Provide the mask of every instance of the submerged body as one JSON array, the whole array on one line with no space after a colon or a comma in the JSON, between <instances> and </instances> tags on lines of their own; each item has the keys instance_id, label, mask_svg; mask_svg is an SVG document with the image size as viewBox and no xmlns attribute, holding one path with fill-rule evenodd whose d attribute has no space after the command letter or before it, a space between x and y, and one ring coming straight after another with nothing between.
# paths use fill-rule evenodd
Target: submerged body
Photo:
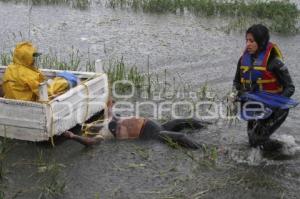
<instances>
[{"instance_id":1,"label":"submerged body","mask_svg":"<svg viewBox=\"0 0 300 199\"><path fill-rule=\"evenodd\" d=\"M94 137L87 137L75 135L71 132L65 132L64 136L75 140L87 146L95 144L100 142L104 140L115 139L123 140L126 139L142 139L146 140L151 139L155 139L163 142L167 142L172 141L180 145L188 148L197 149L201 147L201 144L198 143L189 138L183 133L179 132L181 130L185 128L191 128L200 129L206 126L208 124L194 119L178 119L172 120L161 125L155 121L140 117L139 118L135 117L125 118L120 117L119 119L113 118L103 123L99 124L95 124L89 127L89 131L97 135Z\"/></svg>"}]
</instances>

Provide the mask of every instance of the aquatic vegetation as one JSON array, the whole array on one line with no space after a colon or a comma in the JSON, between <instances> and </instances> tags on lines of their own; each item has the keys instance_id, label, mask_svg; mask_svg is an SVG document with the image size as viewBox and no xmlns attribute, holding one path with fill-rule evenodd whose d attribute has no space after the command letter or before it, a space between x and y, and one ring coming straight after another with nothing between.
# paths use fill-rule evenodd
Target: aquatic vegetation
<instances>
[{"instance_id":1,"label":"aquatic vegetation","mask_svg":"<svg viewBox=\"0 0 300 199\"><path fill-rule=\"evenodd\" d=\"M218 148L215 146L208 146L204 144L202 146L203 149L202 156L196 160L195 161L200 165L198 166L203 166L210 169L215 167L218 156Z\"/></svg>"},{"instance_id":2,"label":"aquatic vegetation","mask_svg":"<svg viewBox=\"0 0 300 199\"><path fill-rule=\"evenodd\" d=\"M134 87L138 89L142 88L145 84L145 75L138 71L137 67L133 66L127 69L123 60L123 58L119 59L121 60L110 60L107 67L103 70L107 73L110 84L111 86L115 81L127 80L133 83ZM127 89L131 89L131 86L128 84L117 84L116 88L118 92L125 92L129 90Z\"/></svg>"},{"instance_id":3,"label":"aquatic vegetation","mask_svg":"<svg viewBox=\"0 0 300 199\"><path fill-rule=\"evenodd\" d=\"M228 92L224 98L223 103L225 104L226 108L226 117L228 118L227 120L227 124L229 127L234 124L235 126L239 120L237 116L237 114L239 111L239 103L232 98L235 97L231 95L233 95L230 91L229 94Z\"/></svg>"},{"instance_id":4,"label":"aquatic vegetation","mask_svg":"<svg viewBox=\"0 0 300 199\"><path fill-rule=\"evenodd\" d=\"M56 160L47 161L45 155L43 152L43 150L39 150L38 153L37 160L36 158L35 164L37 167L37 175L38 179L37 181L39 185L36 189L36 190L40 192L39 197L40 198L56 198L62 195L63 194L66 187L66 179L61 176L61 170L66 166L55 161Z\"/></svg>"},{"instance_id":5,"label":"aquatic vegetation","mask_svg":"<svg viewBox=\"0 0 300 199\"><path fill-rule=\"evenodd\" d=\"M141 1L131 0L110 0L110 6L114 8L119 7L123 8L127 6L131 7L134 11L140 10L151 13L175 13L179 12L182 13L186 10L198 16L214 17L230 17L238 19L237 25L241 25L240 19L244 20L243 24L248 25L247 21L259 21L268 25L272 31L283 33L293 33L297 32L297 21L300 13L295 4L288 1L246 1L242 0L230 1L204 0L145 0ZM229 25L233 28L236 26Z\"/></svg>"},{"instance_id":6,"label":"aquatic vegetation","mask_svg":"<svg viewBox=\"0 0 300 199\"><path fill-rule=\"evenodd\" d=\"M147 160L150 158L150 155L148 150L144 148L140 147L136 145L133 146L133 147L135 150L136 151L131 153L136 154L142 158L142 159Z\"/></svg>"},{"instance_id":7,"label":"aquatic vegetation","mask_svg":"<svg viewBox=\"0 0 300 199\"><path fill-rule=\"evenodd\" d=\"M261 170L257 171L257 170L248 169L243 172L239 172L238 175L233 177L234 178L232 179L237 178L230 183L234 184L235 183L242 184L246 187L248 188L257 187L263 187L270 190L273 189L275 189L281 192L284 190L283 186L278 182L273 179L273 176L270 176L265 170Z\"/></svg>"},{"instance_id":8,"label":"aquatic vegetation","mask_svg":"<svg viewBox=\"0 0 300 199\"><path fill-rule=\"evenodd\" d=\"M8 152L10 149L11 145L10 141L5 138L2 138L0 141L0 182L4 179L5 173L5 165L4 161L6 157Z\"/></svg>"},{"instance_id":9,"label":"aquatic vegetation","mask_svg":"<svg viewBox=\"0 0 300 199\"><path fill-rule=\"evenodd\" d=\"M66 181L60 178L61 168L65 166L63 165L55 162L48 165L39 167L39 171L37 172L44 173L45 173L45 177L44 175L39 182L39 183L43 184L39 187L40 193L39 198L56 197L60 196L63 194L66 187Z\"/></svg>"},{"instance_id":10,"label":"aquatic vegetation","mask_svg":"<svg viewBox=\"0 0 300 199\"><path fill-rule=\"evenodd\" d=\"M8 165L8 163L5 164L5 171L2 175L0 179L0 199L5 198L8 194L9 198L24 198L28 194L38 194L38 198L60 198L65 191L67 179L62 170L66 165L59 163L45 155L44 151L38 148L36 160L23 160L17 161L12 164ZM36 168L36 172L29 176L26 180L30 179L34 179L35 184L28 186L21 187L11 190L11 175L11 171L19 167L25 170L31 167ZM16 142L11 140L7 140L1 138L0 147L0 161L2 167L4 158L9 150L12 149L12 144ZM7 169L10 172L6 172Z\"/></svg>"},{"instance_id":11,"label":"aquatic vegetation","mask_svg":"<svg viewBox=\"0 0 300 199\"><path fill-rule=\"evenodd\" d=\"M183 151L187 151L183 149L177 142L173 141L170 137L167 136L163 138L168 146L175 149L182 149Z\"/></svg>"},{"instance_id":12,"label":"aquatic vegetation","mask_svg":"<svg viewBox=\"0 0 300 199\"><path fill-rule=\"evenodd\" d=\"M48 54L44 54L39 57L36 64L39 68L55 69L60 70L72 70L77 71L75 70L80 70L80 67L84 67L81 69L86 69L86 71L94 71L95 69L95 60L92 60L88 59L88 60L84 62L79 51L73 48L72 48L70 52L67 56L67 58L62 58L57 55L57 53L53 53L51 52ZM9 65L12 61L12 53L2 53L0 56L0 64L4 66L5 66Z\"/></svg>"},{"instance_id":13,"label":"aquatic vegetation","mask_svg":"<svg viewBox=\"0 0 300 199\"><path fill-rule=\"evenodd\" d=\"M5 195L1 187L0 188L0 199L4 199L5 197Z\"/></svg>"},{"instance_id":14,"label":"aquatic vegetation","mask_svg":"<svg viewBox=\"0 0 300 199\"><path fill-rule=\"evenodd\" d=\"M0 55L1 63L1 65L6 66L11 63L12 57L12 55L10 54L4 53Z\"/></svg>"},{"instance_id":15,"label":"aquatic vegetation","mask_svg":"<svg viewBox=\"0 0 300 199\"><path fill-rule=\"evenodd\" d=\"M109 82L112 87L114 82L120 81L124 81L124 83L118 83L115 88L117 91L117 93L123 93L128 92L132 89L130 83L126 84L126 80L127 81L131 82L134 87L136 91L137 96L147 99L152 98L163 99L161 98L165 97L169 99L172 98L176 98L176 92L187 92L191 90L190 84L189 86L179 74L179 78L173 77L173 81L171 84L167 79L168 73L166 69L163 74L152 73L150 72L149 59L147 65L147 72L143 72L139 70L136 66L126 66L122 57L120 60L116 59L110 60L104 70L108 76ZM171 91L170 90L174 91L173 96L167 96L167 91ZM157 93L160 96L156 96Z\"/></svg>"},{"instance_id":16,"label":"aquatic vegetation","mask_svg":"<svg viewBox=\"0 0 300 199\"><path fill-rule=\"evenodd\" d=\"M38 62L40 62L36 65L42 68L48 68L60 70L76 70L79 68L80 60L77 53L72 52L69 59L67 60L61 60L56 54L52 55L42 55Z\"/></svg>"},{"instance_id":17,"label":"aquatic vegetation","mask_svg":"<svg viewBox=\"0 0 300 199\"><path fill-rule=\"evenodd\" d=\"M42 5L67 5L73 7L71 8L79 9L83 10L89 8L91 1L89 0L0 0L2 2L3 2L21 3L35 6Z\"/></svg>"}]
</instances>

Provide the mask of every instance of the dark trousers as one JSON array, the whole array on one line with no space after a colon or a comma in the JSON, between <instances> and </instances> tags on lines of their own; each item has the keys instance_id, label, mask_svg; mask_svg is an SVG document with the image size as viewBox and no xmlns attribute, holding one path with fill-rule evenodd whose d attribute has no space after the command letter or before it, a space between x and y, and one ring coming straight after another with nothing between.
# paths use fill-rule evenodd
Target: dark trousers
<instances>
[{"instance_id":1,"label":"dark trousers","mask_svg":"<svg viewBox=\"0 0 300 199\"><path fill-rule=\"evenodd\" d=\"M170 139L180 145L188 148L197 149L201 147L201 145L195 141L189 138L184 134L180 132L178 132L185 128L192 128L199 129L205 127L206 125L204 122L193 119L176 119L170 121L163 124L162 125L152 120L147 120L144 126L143 131L140 136L141 139L157 139L161 141L166 142Z\"/></svg>"},{"instance_id":2,"label":"dark trousers","mask_svg":"<svg viewBox=\"0 0 300 199\"><path fill-rule=\"evenodd\" d=\"M270 139L270 136L280 127L287 117L289 112L288 108L284 110L281 109L277 109L279 110L275 110L269 118L261 120L258 120L248 121L247 130L249 141L250 146L255 147L259 146L260 147L265 150L276 150L282 147L282 145L279 141L273 140Z\"/></svg>"}]
</instances>

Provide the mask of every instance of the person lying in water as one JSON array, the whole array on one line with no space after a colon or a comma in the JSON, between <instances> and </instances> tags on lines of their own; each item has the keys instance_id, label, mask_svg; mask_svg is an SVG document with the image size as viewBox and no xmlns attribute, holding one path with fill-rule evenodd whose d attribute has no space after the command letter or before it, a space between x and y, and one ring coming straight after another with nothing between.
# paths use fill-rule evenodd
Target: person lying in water
<instances>
[{"instance_id":1,"label":"person lying in water","mask_svg":"<svg viewBox=\"0 0 300 199\"><path fill-rule=\"evenodd\" d=\"M199 149L202 145L193 140L180 131L186 128L202 129L207 126L208 122L201 121L194 119L175 119L165 123L160 124L153 120L141 117L112 117L111 106L108 107L109 112L108 115L108 119L101 123L94 124L88 128L88 131L97 136L92 137L76 135L70 131L63 132L63 136L76 141L87 146L93 145L105 140L114 139L124 140L125 139L142 139L146 140L151 139L155 139L166 143L172 141L184 147L194 149Z\"/></svg>"}]
</instances>

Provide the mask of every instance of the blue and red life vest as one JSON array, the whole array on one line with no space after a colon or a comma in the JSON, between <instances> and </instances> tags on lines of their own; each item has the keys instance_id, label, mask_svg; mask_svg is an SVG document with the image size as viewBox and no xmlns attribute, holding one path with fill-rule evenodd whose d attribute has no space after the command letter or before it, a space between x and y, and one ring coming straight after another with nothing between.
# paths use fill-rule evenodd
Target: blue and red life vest
<instances>
[{"instance_id":1,"label":"blue and red life vest","mask_svg":"<svg viewBox=\"0 0 300 199\"><path fill-rule=\"evenodd\" d=\"M240 69L241 71L241 80L240 80L243 86L247 87L246 86L246 84L251 84L247 86L251 88L253 84L254 85L259 85L255 87L254 91L265 91L271 93L281 93L283 89L273 72L267 70L267 66L271 51L273 51L278 59L283 60L282 55L279 49L276 44L269 42L266 49L258 54L257 59L256 58L252 64L252 62L251 53L250 55L246 49L244 53L242 56Z\"/></svg>"}]
</instances>

